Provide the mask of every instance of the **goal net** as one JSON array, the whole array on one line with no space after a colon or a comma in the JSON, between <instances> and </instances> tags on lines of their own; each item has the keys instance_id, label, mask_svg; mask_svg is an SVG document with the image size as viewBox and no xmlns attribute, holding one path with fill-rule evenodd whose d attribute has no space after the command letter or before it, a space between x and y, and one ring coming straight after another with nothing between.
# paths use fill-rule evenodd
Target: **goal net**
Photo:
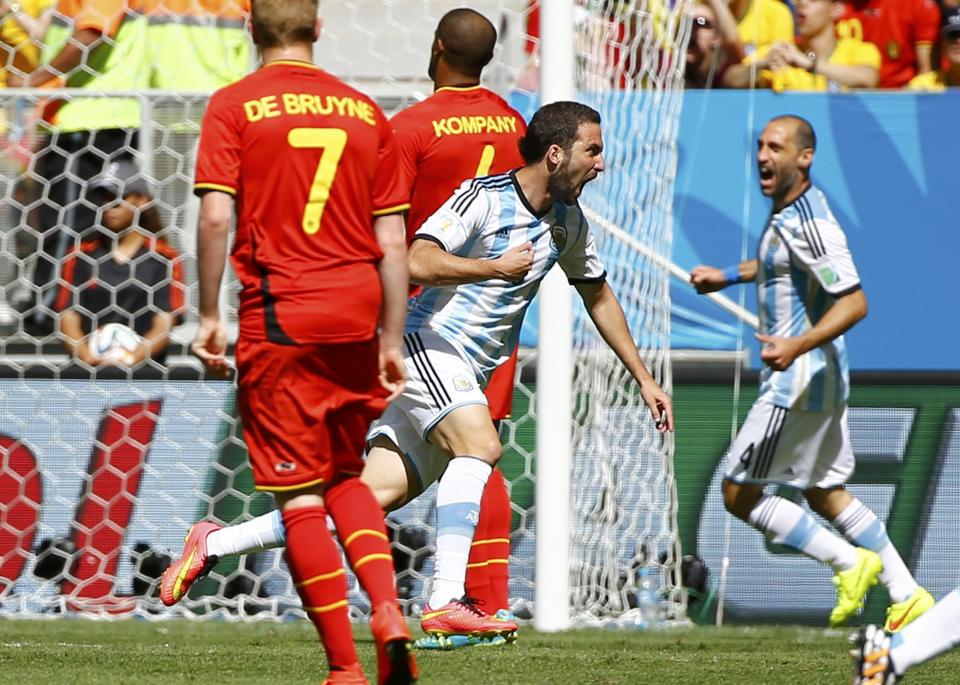
<instances>
[{"instance_id":1,"label":"goal net","mask_svg":"<svg viewBox=\"0 0 960 685\"><path fill-rule=\"evenodd\" d=\"M0 614L23 616L79 612L101 616L208 616L273 618L298 613L300 604L279 549L222 561L176 610L163 610L157 598L157 579L194 521L204 518L230 525L273 510L271 496L254 493L231 383L206 379L186 350L195 330L197 298L195 236L198 203L191 195L194 152L208 93L146 90L127 94L138 106L139 125L111 141L85 135L51 136L40 120L54 98L47 91L1 92L0 240ZM603 115L608 168L582 198L610 278L649 367L664 388L670 390L667 274L661 258L670 254L672 192L686 31L685 2L595 2L576 6L578 97ZM616 620L635 606L635 578L642 565L655 570L663 618L683 618L670 439L656 433L636 389L577 305L575 390L571 611L583 621ZM73 282L65 264L101 220L88 180L118 156L133 159L148 180L162 226L159 236L170 248L167 279L141 284L149 293L144 315L171 311L178 317L165 360L145 362L134 372L90 368L70 359L56 328L57 316L83 284ZM435 23L454 3L354 0L323 4L325 25L316 56L319 63L375 97L389 114L432 92L425 73ZM509 594L519 617L532 617L536 512L533 499L537 462L535 439L536 339L525 335L512 418L502 428L506 453L501 466L510 484L513 513ZM523 0L473 2L501 31L496 59L484 74L485 84L523 106L531 101L537 63L536 7ZM422 603L432 569L434 490L389 517L401 596L411 614ZM235 336L236 290L232 277L222 303ZM352 580L351 605L355 619L367 614L366 599ZM107 307L121 307L123 285L105 285ZM84 94L70 89L55 93L62 103ZM91 269L108 269L93 257L84 257Z\"/></svg>"},{"instance_id":2,"label":"goal net","mask_svg":"<svg viewBox=\"0 0 960 685\"><path fill-rule=\"evenodd\" d=\"M579 8L576 78L580 98L602 113L607 170L586 189L581 202L598 242L610 284L623 306L627 321L650 371L665 390L671 392L669 272L667 268L671 252L673 188L677 162L676 141L682 95L684 58L688 31L687 4L643 0L632 2L589 2ZM572 546L574 615L585 621L614 618L626 623L650 622L649 608L636 606L643 601L636 591L642 568L654 578L660 619L683 619L685 600L680 581L680 551L677 529L672 437L658 433L633 380L606 345L581 307L575 307L574 345L577 362L574 388L577 394L573 475Z\"/></svg>"}]
</instances>

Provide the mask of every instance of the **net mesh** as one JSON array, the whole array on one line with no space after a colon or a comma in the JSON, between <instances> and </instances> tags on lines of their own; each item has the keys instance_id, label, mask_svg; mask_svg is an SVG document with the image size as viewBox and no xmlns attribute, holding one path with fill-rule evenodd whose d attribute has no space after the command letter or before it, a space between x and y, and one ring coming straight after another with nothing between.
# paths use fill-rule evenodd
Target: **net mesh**
<instances>
[{"instance_id":1,"label":"net mesh","mask_svg":"<svg viewBox=\"0 0 960 685\"><path fill-rule=\"evenodd\" d=\"M101 132L52 133L41 121L54 99L50 90L0 92L3 152L0 170L0 446L0 611L11 616L79 612L101 615L276 617L299 612L299 603L279 549L222 561L173 612L162 609L157 598L157 579L194 521L203 518L229 525L271 511L271 497L254 493L231 383L205 380L186 350L195 329L197 299L195 237L198 203L190 193L197 135L209 93L142 90L126 93L137 104L138 128ZM680 90L679 55L686 40L683 2L653 10L645 3L578 3L576 29L580 98L602 111L610 167L584 198L610 277L653 374L669 391L667 275L639 243L658 255L670 254L670 211ZM582 315L578 313L575 434L574 513L574 608L583 619L619 616L631 607L633 574L642 563L657 564L667 617L682 617L670 443L654 432L636 390ZM161 293L175 280L183 286L183 320L173 328L165 358L147 359L135 369L94 367L71 358L57 328L59 293L83 290L63 265L103 220L89 182L119 158L133 160L151 186L162 230L157 235L174 250L166 256L167 277L142 284L148 315L174 309ZM377 98L388 114L432 91L425 74L434 25L448 6L423 0L355 1L324 3L324 35L317 47L317 61ZM506 453L501 465L511 487L513 514L509 594L520 617L532 616L535 522L535 350L523 349L512 418L501 427ZM486 85L503 94L536 81L536 32L527 1L471 2L501 30L497 56L484 75ZM400 592L407 611L416 614L432 572L434 489L389 518ZM231 276L222 306L235 332L236 285ZM351 610L357 619L369 610L365 598L351 578ZM104 283L108 308L122 309L123 285ZM89 258L91 274L106 273L110 255ZM60 102L74 102L82 93L70 88L55 93Z\"/></svg>"},{"instance_id":2,"label":"net mesh","mask_svg":"<svg viewBox=\"0 0 960 685\"><path fill-rule=\"evenodd\" d=\"M671 253L673 187L677 163L676 142L683 83L683 61L689 28L685 18L686 2L669 5L652 2L591 2L579 8L577 82L581 99L602 113L608 169L585 192L582 201L608 272L608 282L620 300L631 329L651 373L668 393L670 389L668 260ZM586 621L614 618L631 621L638 612L636 586L640 569L647 567L657 582L663 619L682 619L685 600L680 583L680 551L676 522L677 502L672 463L673 437L658 434L633 380L610 351L582 309L576 309L574 335L577 357L575 389L580 397L575 435L572 554L574 612Z\"/></svg>"}]
</instances>

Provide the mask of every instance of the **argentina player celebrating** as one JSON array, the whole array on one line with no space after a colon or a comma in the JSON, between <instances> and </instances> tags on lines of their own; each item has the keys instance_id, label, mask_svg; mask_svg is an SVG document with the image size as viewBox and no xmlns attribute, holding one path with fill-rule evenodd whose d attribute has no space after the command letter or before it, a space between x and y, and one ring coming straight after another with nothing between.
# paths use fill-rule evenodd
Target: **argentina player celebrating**
<instances>
[{"instance_id":1,"label":"argentina player celebrating","mask_svg":"<svg viewBox=\"0 0 960 685\"><path fill-rule=\"evenodd\" d=\"M762 370L760 394L728 452L723 492L726 510L764 533L771 541L794 549L834 568L838 601L829 618L830 626L843 625L856 611L878 576L892 596L885 628L896 631L934 605L931 595L916 583L876 515L843 487L855 469L847 422L849 375L843 334L867 314L867 302L845 237L822 192L809 181L817 139L808 121L796 116L779 116L768 122L758 141L757 159L761 191L773 201L772 212L759 244L758 257L723 270L702 265L691 272L691 281L699 293L713 292L734 283L756 281L758 289ZM790 499L764 493L765 484L776 483L800 489L813 510L831 522L843 537L831 533Z\"/></svg>"},{"instance_id":2,"label":"argentina player celebrating","mask_svg":"<svg viewBox=\"0 0 960 685\"><path fill-rule=\"evenodd\" d=\"M538 110L519 146L526 166L509 173L466 181L416 232L409 256L411 280L425 287L410 303L405 336L405 364L410 376L403 392L371 428L365 478L380 490L389 486L399 504L412 498L442 474L437 497L437 543L432 591L422 617L423 631L433 635L464 633L478 635L505 632L503 622L484 613L464 596L464 578L484 485L503 451L482 390L493 371L507 360L517 343L522 319L548 269L558 263L577 290L601 334L639 384L641 393L661 431L673 430L671 402L643 364L618 302L605 280L605 272L577 201L584 185L604 169L599 113L575 102L557 102Z\"/></svg>"}]
</instances>

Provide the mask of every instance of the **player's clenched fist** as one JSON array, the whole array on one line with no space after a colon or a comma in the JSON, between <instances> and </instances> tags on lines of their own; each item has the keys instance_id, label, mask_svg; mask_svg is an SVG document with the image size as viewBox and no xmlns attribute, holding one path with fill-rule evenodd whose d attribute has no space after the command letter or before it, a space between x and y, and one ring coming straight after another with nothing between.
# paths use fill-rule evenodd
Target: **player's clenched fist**
<instances>
[{"instance_id":1,"label":"player's clenched fist","mask_svg":"<svg viewBox=\"0 0 960 685\"><path fill-rule=\"evenodd\" d=\"M783 371L790 367L798 356L806 351L798 338L793 338L756 334L756 339L762 343L761 360L774 371Z\"/></svg>"},{"instance_id":2,"label":"player's clenched fist","mask_svg":"<svg viewBox=\"0 0 960 685\"><path fill-rule=\"evenodd\" d=\"M724 272L720 269L714 267L704 266L697 266L691 272L691 282L698 293L703 294L720 290L728 285Z\"/></svg>"},{"instance_id":3,"label":"player's clenched fist","mask_svg":"<svg viewBox=\"0 0 960 685\"><path fill-rule=\"evenodd\" d=\"M641 394L655 421L655 425L659 433L663 433L674 430L674 422L672 404L671 398L651 379L652 382L641 384Z\"/></svg>"},{"instance_id":4,"label":"player's clenched fist","mask_svg":"<svg viewBox=\"0 0 960 685\"><path fill-rule=\"evenodd\" d=\"M530 270L533 264L534 256L533 243L528 241L522 245L509 249L500 257L495 260L498 275L502 278L509 281L518 281L523 279Z\"/></svg>"}]
</instances>

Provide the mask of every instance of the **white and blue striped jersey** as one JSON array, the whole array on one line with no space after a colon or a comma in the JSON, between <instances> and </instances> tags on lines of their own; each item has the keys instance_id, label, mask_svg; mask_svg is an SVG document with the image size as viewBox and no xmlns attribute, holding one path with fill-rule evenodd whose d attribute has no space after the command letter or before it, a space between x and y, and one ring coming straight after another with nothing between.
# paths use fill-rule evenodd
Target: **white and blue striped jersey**
<instances>
[{"instance_id":1,"label":"white and blue striped jersey","mask_svg":"<svg viewBox=\"0 0 960 685\"><path fill-rule=\"evenodd\" d=\"M537 216L520 190L514 172L466 180L443 205L417 231L414 238L434 241L450 254L473 259L496 259L513 247L532 241L534 254L532 267L522 281L514 282L498 279L456 286L428 287L411 300L406 325L408 334L425 327L431 329L462 351L474 367L479 382L484 385L495 368L505 362L517 344L524 314L537 292L542 279L555 263L559 263L571 284L604 281L605 274L586 220L578 205L569 206L557 203L544 216Z\"/></svg>"},{"instance_id":2,"label":"white and blue striped jersey","mask_svg":"<svg viewBox=\"0 0 960 685\"><path fill-rule=\"evenodd\" d=\"M821 191L812 185L802 196L779 212L772 214L759 243L758 256L759 268L757 276L760 330L764 334L786 337L797 336L817 324L838 297L860 288L860 279L844 234ZM849 371L844 339L839 337L798 357L788 369L776 372L765 366L761 374L760 398L781 407L812 411L829 411L847 401L849 393Z\"/></svg>"}]
</instances>

